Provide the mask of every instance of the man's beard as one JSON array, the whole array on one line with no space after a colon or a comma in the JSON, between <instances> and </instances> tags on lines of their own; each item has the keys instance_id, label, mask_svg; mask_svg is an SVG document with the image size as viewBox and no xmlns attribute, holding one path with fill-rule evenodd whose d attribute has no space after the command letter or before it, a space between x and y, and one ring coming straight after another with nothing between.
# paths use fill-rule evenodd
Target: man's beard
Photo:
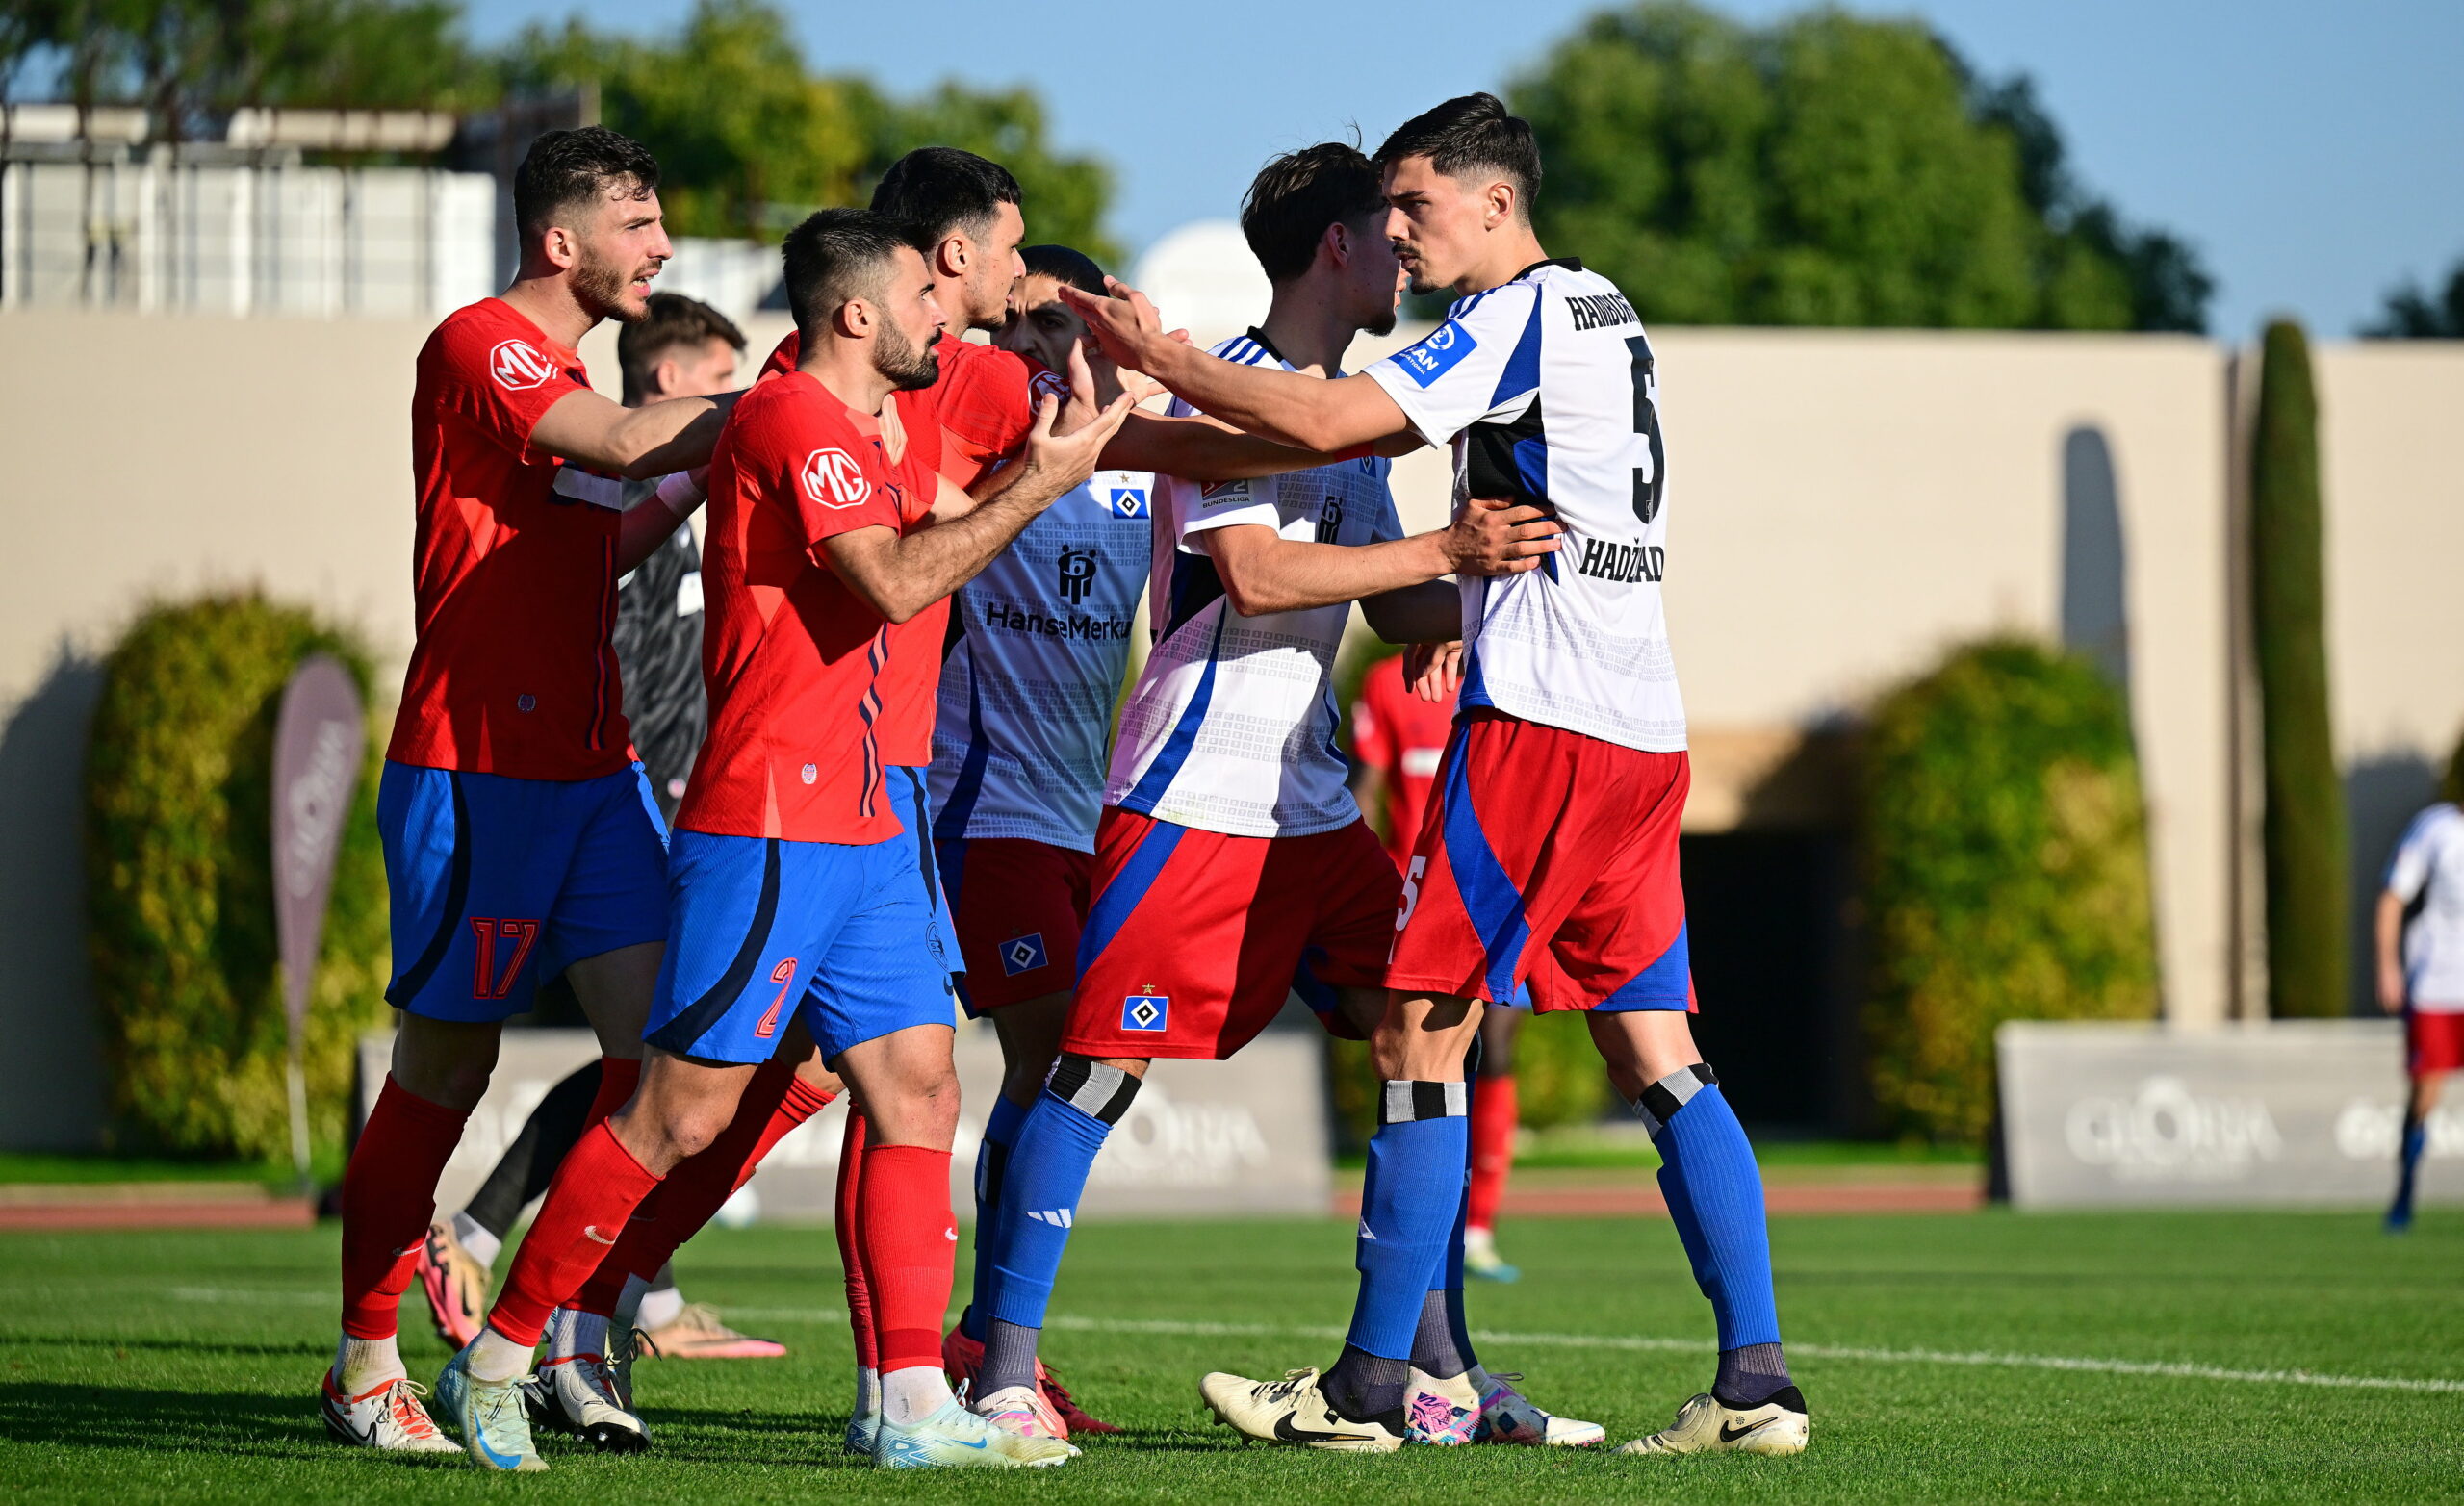
<instances>
[{"instance_id":1,"label":"man's beard","mask_svg":"<svg viewBox=\"0 0 2464 1506\"><path fill-rule=\"evenodd\" d=\"M1390 299L1386 308L1370 321L1361 326L1363 332L1374 337L1381 337L1391 334L1397 326L1399 312Z\"/></svg>"},{"instance_id":2,"label":"man's beard","mask_svg":"<svg viewBox=\"0 0 2464 1506\"><path fill-rule=\"evenodd\" d=\"M598 319L613 318L625 321L637 320L647 315L647 305L636 308L629 304L625 296L629 285L636 274L621 269L614 262L586 254L573 276L572 291L577 302L590 315Z\"/></svg>"},{"instance_id":3,"label":"man's beard","mask_svg":"<svg viewBox=\"0 0 2464 1506\"><path fill-rule=\"evenodd\" d=\"M1429 279L1415 271L1409 278L1408 289L1415 295L1425 296L1445 291L1449 286Z\"/></svg>"},{"instance_id":4,"label":"man's beard","mask_svg":"<svg viewBox=\"0 0 2464 1506\"><path fill-rule=\"evenodd\" d=\"M886 323L876 345L874 363L877 371L891 382L896 390L912 391L930 388L937 382L939 373L937 352L930 347L920 347L894 325Z\"/></svg>"}]
</instances>

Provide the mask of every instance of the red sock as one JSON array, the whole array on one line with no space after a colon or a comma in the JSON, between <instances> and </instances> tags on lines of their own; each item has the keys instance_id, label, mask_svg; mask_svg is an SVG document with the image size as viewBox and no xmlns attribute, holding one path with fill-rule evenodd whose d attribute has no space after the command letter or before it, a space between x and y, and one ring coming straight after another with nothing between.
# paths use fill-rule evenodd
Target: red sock
<instances>
[{"instance_id":1,"label":"red sock","mask_svg":"<svg viewBox=\"0 0 2464 1506\"><path fill-rule=\"evenodd\" d=\"M634 1211L659 1183L624 1147L604 1122L591 1126L565 1158L524 1241L490 1315L489 1324L514 1341L535 1345L551 1313L578 1291L618 1238Z\"/></svg>"},{"instance_id":2,"label":"red sock","mask_svg":"<svg viewBox=\"0 0 2464 1506\"><path fill-rule=\"evenodd\" d=\"M866 1147L859 1214L866 1275L872 1297L879 1349L877 1368L886 1373L913 1366L939 1366L943 1322L954 1279L956 1238L949 1190L951 1152L901 1145Z\"/></svg>"},{"instance_id":3,"label":"red sock","mask_svg":"<svg viewBox=\"0 0 2464 1506\"><path fill-rule=\"evenodd\" d=\"M717 1213L718 1210L752 1175L778 1141L833 1101L834 1096L810 1086L794 1076L793 1064L772 1061L756 1072L729 1127L703 1152L680 1164L637 1212L616 1247L609 1251L573 1304L583 1312L611 1316L629 1277L650 1278Z\"/></svg>"},{"instance_id":4,"label":"red sock","mask_svg":"<svg viewBox=\"0 0 2464 1506\"><path fill-rule=\"evenodd\" d=\"M601 1077L583 1122L585 1127L596 1124L610 1116L629 1100L638 1085L642 1064L639 1059L621 1059L603 1056L600 1062Z\"/></svg>"},{"instance_id":5,"label":"red sock","mask_svg":"<svg viewBox=\"0 0 2464 1506\"><path fill-rule=\"evenodd\" d=\"M1479 1078L1474 1083L1469 1129L1471 1173L1468 1199L1467 1227L1492 1230L1512 1162L1518 1117L1516 1079L1511 1074Z\"/></svg>"},{"instance_id":6,"label":"red sock","mask_svg":"<svg viewBox=\"0 0 2464 1506\"><path fill-rule=\"evenodd\" d=\"M342 1188L342 1236L343 1332L353 1339L379 1340L396 1335L398 1301L408 1287L433 1212L436 1184L461 1136L469 1113L424 1100L402 1088L389 1074L349 1159Z\"/></svg>"},{"instance_id":7,"label":"red sock","mask_svg":"<svg viewBox=\"0 0 2464 1506\"><path fill-rule=\"evenodd\" d=\"M839 1163L834 1230L841 1258L857 1364L860 1368L879 1369L880 1349L860 1226L867 1125L862 1115L852 1109L847 1117Z\"/></svg>"}]
</instances>

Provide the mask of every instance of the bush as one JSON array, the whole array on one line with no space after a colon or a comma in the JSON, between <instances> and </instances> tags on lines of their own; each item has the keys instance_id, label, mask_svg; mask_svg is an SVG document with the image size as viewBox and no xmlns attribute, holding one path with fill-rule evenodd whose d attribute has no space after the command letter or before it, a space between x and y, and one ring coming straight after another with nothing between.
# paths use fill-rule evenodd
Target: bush
<instances>
[{"instance_id":1,"label":"bush","mask_svg":"<svg viewBox=\"0 0 2464 1506\"><path fill-rule=\"evenodd\" d=\"M1948 1142L1980 1143L1994 1109L1993 1031L2005 1019L2150 1018L2159 1002L2143 813L2127 715L2115 686L2088 661L2008 638L1959 650L1937 671L1889 694L1876 708L1868 749L1864 792L1865 902L1874 959L1866 1017L1876 1102L1892 1129Z\"/></svg>"},{"instance_id":2,"label":"bush","mask_svg":"<svg viewBox=\"0 0 2464 1506\"><path fill-rule=\"evenodd\" d=\"M2317 406L2305 336L2297 324L2278 319L2266 328L2251 458L2251 611L2259 696L2265 804L2263 832L2270 1011L2272 1016L2340 1016L2348 1012L2348 839L2343 789L2330 726L2322 553L2323 513L2317 434Z\"/></svg>"},{"instance_id":3,"label":"bush","mask_svg":"<svg viewBox=\"0 0 2464 1506\"><path fill-rule=\"evenodd\" d=\"M274 727L283 687L301 658L321 651L337 656L368 696L370 654L355 636L251 594L154 605L140 616L108 659L86 768L85 823L89 860L89 941L110 1063L116 1143L128 1149L273 1159L287 1155L286 1028L280 996L270 875L270 771ZM343 838L305 1041L312 1138L322 1147L343 1143L357 1034L384 1020L389 958L385 885L373 810L382 737L371 735L368 761Z\"/></svg>"}]
</instances>

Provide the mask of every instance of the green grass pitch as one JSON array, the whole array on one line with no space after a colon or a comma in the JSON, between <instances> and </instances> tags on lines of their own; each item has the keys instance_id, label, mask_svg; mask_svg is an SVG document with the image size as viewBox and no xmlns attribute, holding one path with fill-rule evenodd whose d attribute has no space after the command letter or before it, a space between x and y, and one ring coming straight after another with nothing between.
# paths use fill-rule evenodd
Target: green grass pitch
<instances>
[{"instance_id":1,"label":"green grass pitch","mask_svg":"<svg viewBox=\"0 0 2464 1506\"><path fill-rule=\"evenodd\" d=\"M1057 1471L876 1475L840 1453L849 1359L834 1247L827 1230L711 1231L680 1263L687 1293L793 1345L786 1362L643 1363L639 1386L659 1451L642 1459L600 1459L550 1443L553 1473L518 1481L340 1450L324 1440L313 1395L331 1345L335 1233L0 1235L0 1493L16 1500L523 1500L604 1502L908 1499L1426 1503L1589 1501L2429 1500L2464 1498L2464 1219L2434 1212L2401 1240L2358 1214L1969 1215L1782 1219L1773 1228L1783 1318L1814 1420L1812 1449L1799 1460L1614 1458L1606 1453L1475 1448L1361 1458L1243 1445L1205 1417L1193 1387L1208 1367L1263 1375L1331 1359L1351 1295L1349 1229L1337 1221L1093 1225L1075 1234L1045 1351L1085 1404L1129 1428ZM1472 1294L1485 1360L1553 1409L1605 1422L1615 1442L1657 1426L1709 1376L1709 1321L1666 1222L1527 1220L1502 1234L1527 1279ZM424 1379L446 1356L406 1308L405 1353Z\"/></svg>"}]
</instances>

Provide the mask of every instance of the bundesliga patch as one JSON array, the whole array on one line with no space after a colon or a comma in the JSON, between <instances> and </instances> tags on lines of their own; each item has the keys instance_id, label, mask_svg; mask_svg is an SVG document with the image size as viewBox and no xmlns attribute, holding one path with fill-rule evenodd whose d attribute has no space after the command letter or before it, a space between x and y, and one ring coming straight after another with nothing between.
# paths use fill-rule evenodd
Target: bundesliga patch
<instances>
[{"instance_id":1,"label":"bundesliga patch","mask_svg":"<svg viewBox=\"0 0 2464 1506\"><path fill-rule=\"evenodd\" d=\"M1419 343L1399 352L1393 358L1420 387L1424 389L1476 348L1476 342L1462 325L1450 319Z\"/></svg>"},{"instance_id":2,"label":"bundesliga patch","mask_svg":"<svg viewBox=\"0 0 2464 1506\"><path fill-rule=\"evenodd\" d=\"M1005 976L1014 977L1049 965L1043 939L1039 932L1015 937L1002 944L1000 955Z\"/></svg>"},{"instance_id":3,"label":"bundesliga patch","mask_svg":"<svg viewBox=\"0 0 2464 1506\"><path fill-rule=\"evenodd\" d=\"M1150 516L1147 493L1144 488L1112 488L1110 492L1110 510L1113 516L1123 519L1139 519Z\"/></svg>"},{"instance_id":4,"label":"bundesliga patch","mask_svg":"<svg viewBox=\"0 0 2464 1506\"><path fill-rule=\"evenodd\" d=\"M1236 502L1246 503L1252 498L1251 484L1247 479L1216 482L1202 485L1200 491L1201 509L1205 510Z\"/></svg>"},{"instance_id":5,"label":"bundesliga patch","mask_svg":"<svg viewBox=\"0 0 2464 1506\"><path fill-rule=\"evenodd\" d=\"M1130 1032L1164 1032L1168 1026L1169 996L1157 994L1133 994L1124 999L1121 1016L1121 1029Z\"/></svg>"}]
</instances>

